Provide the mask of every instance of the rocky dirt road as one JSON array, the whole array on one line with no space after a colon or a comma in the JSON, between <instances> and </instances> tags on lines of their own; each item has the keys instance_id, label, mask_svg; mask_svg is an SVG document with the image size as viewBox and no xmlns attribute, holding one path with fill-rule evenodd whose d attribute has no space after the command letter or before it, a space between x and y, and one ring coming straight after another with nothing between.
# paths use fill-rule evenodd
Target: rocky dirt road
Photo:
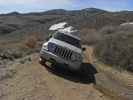
<instances>
[{"instance_id":1,"label":"rocky dirt road","mask_svg":"<svg viewBox=\"0 0 133 100\"><path fill-rule=\"evenodd\" d=\"M13 74L9 74L10 77L5 77L5 79L1 80L0 83L0 100L113 100L96 89L93 84L94 78L95 77L91 78L84 76L80 77L82 76L73 73L73 74L67 71L60 70L56 70L52 71L43 66L38 63L38 54L34 54L29 57L22 60L20 60L16 61L13 65L9 65L9 71L13 72ZM89 66L88 62L84 64L87 65Z\"/></svg>"}]
</instances>

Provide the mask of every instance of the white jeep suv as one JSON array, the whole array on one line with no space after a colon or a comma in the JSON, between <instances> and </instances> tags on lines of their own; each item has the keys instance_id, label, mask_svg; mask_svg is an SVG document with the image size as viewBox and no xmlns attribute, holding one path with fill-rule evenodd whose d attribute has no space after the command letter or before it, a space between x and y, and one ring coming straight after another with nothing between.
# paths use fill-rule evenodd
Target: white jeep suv
<instances>
[{"instance_id":1,"label":"white jeep suv","mask_svg":"<svg viewBox=\"0 0 133 100\"><path fill-rule=\"evenodd\" d=\"M51 62L53 64L59 63L63 64L68 65L67 67L71 70L79 70L82 62L83 60L83 53L80 42L80 38L78 36L74 35L69 32L60 31L56 31L52 37L45 43L44 43L40 52L40 62L44 63L48 61L49 62Z\"/></svg>"}]
</instances>

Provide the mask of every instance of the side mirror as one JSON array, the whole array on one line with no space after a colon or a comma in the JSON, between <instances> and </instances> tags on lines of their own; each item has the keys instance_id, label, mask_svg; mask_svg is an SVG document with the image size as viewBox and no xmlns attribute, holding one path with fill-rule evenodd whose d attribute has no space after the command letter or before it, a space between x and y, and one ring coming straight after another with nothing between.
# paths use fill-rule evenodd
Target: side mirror
<instances>
[{"instance_id":1,"label":"side mirror","mask_svg":"<svg viewBox=\"0 0 133 100\"><path fill-rule=\"evenodd\" d=\"M87 49L84 47L81 49L84 51Z\"/></svg>"}]
</instances>

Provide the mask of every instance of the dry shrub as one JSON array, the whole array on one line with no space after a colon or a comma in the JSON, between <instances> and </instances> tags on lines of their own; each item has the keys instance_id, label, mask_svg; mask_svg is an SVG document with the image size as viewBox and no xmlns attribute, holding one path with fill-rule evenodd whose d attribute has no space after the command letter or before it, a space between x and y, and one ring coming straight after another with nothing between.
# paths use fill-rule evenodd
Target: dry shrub
<instances>
[{"instance_id":1,"label":"dry shrub","mask_svg":"<svg viewBox=\"0 0 133 100\"><path fill-rule=\"evenodd\" d=\"M103 35L109 35L115 33L115 32L117 29L117 27L110 26L106 26L102 28L99 33Z\"/></svg>"},{"instance_id":2,"label":"dry shrub","mask_svg":"<svg viewBox=\"0 0 133 100\"><path fill-rule=\"evenodd\" d=\"M115 68L127 70L133 72L133 30L122 29L118 28L118 29L114 31L116 32L110 33L110 34L105 36L103 40L97 44L94 51L95 51L95 54L98 59L106 64L108 64L114 66ZM108 32L107 30L106 32Z\"/></svg>"},{"instance_id":3,"label":"dry shrub","mask_svg":"<svg viewBox=\"0 0 133 100\"><path fill-rule=\"evenodd\" d=\"M81 40L83 44L92 45L96 43L97 43L97 42L100 38L100 36L95 29L83 28L83 30L82 28L80 32L81 34Z\"/></svg>"},{"instance_id":4,"label":"dry shrub","mask_svg":"<svg viewBox=\"0 0 133 100\"><path fill-rule=\"evenodd\" d=\"M32 33L32 36L30 36L25 40L25 44L28 48L32 48L31 49L36 47L39 39L39 37L37 33Z\"/></svg>"}]
</instances>

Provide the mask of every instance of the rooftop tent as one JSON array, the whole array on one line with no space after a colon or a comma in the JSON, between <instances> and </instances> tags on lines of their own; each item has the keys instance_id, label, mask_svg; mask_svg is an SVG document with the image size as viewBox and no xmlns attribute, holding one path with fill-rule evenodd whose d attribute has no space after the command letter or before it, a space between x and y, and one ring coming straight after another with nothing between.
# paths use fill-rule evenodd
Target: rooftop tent
<instances>
[{"instance_id":1,"label":"rooftop tent","mask_svg":"<svg viewBox=\"0 0 133 100\"><path fill-rule=\"evenodd\" d=\"M76 38L80 40L80 35L79 31L74 28L75 27L70 26L68 27L67 27L63 29L57 30L60 32L68 35Z\"/></svg>"},{"instance_id":2,"label":"rooftop tent","mask_svg":"<svg viewBox=\"0 0 133 100\"><path fill-rule=\"evenodd\" d=\"M68 24L66 23L68 22L63 22L56 24L52 25L49 29L51 31L57 31L57 30L65 28Z\"/></svg>"},{"instance_id":3,"label":"rooftop tent","mask_svg":"<svg viewBox=\"0 0 133 100\"><path fill-rule=\"evenodd\" d=\"M120 26L132 25L133 25L133 22L128 22L120 24Z\"/></svg>"},{"instance_id":4,"label":"rooftop tent","mask_svg":"<svg viewBox=\"0 0 133 100\"><path fill-rule=\"evenodd\" d=\"M80 39L80 35L79 31L74 28L75 27L69 26L67 22L60 22L60 23L52 25L49 29L50 31L55 31L63 33L78 39ZM55 33L52 32L50 34L49 32L49 37L50 37Z\"/></svg>"},{"instance_id":5,"label":"rooftop tent","mask_svg":"<svg viewBox=\"0 0 133 100\"><path fill-rule=\"evenodd\" d=\"M60 31L70 33L77 31L78 30L73 29L75 28L71 26L61 29L58 30Z\"/></svg>"}]
</instances>

